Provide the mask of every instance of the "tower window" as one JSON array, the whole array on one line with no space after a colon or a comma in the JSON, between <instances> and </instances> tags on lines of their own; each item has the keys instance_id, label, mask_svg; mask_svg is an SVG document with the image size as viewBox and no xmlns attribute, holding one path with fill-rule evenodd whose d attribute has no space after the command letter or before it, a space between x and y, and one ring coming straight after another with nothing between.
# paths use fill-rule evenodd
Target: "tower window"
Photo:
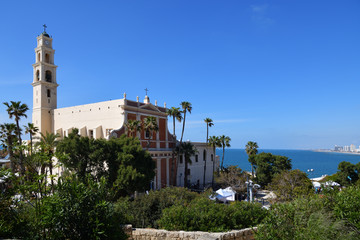
<instances>
[{"instance_id":1,"label":"tower window","mask_svg":"<svg viewBox=\"0 0 360 240\"><path fill-rule=\"evenodd\" d=\"M203 153L203 161L206 161L206 150L204 150Z\"/></svg>"},{"instance_id":2,"label":"tower window","mask_svg":"<svg viewBox=\"0 0 360 240\"><path fill-rule=\"evenodd\" d=\"M211 155L211 161L215 160L214 159L214 155L212 153Z\"/></svg>"},{"instance_id":3,"label":"tower window","mask_svg":"<svg viewBox=\"0 0 360 240\"><path fill-rule=\"evenodd\" d=\"M50 59L49 54L45 54L45 61L46 63L50 63Z\"/></svg>"},{"instance_id":4,"label":"tower window","mask_svg":"<svg viewBox=\"0 0 360 240\"><path fill-rule=\"evenodd\" d=\"M195 162L198 162L198 155L195 155Z\"/></svg>"},{"instance_id":5,"label":"tower window","mask_svg":"<svg viewBox=\"0 0 360 240\"><path fill-rule=\"evenodd\" d=\"M51 90L49 89L47 89L47 97L49 97L50 99L51 95Z\"/></svg>"},{"instance_id":6,"label":"tower window","mask_svg":"<svg viewBox=\"0 0 360 240\"><path fill-rule=\"evenodd\" d=\"M38 82L40 79L40 75L39 70L36 71L36 76Z\"/></svg>"},{"instance_id":7,"label":"tower window","mask_svg":"<svg viewBox=\"0 0 360 240\"><path fill-rule=\"evenodd\" d=\"M45 78L47 82L52 82L52 75L51 71L47 70L45 73Z\"/></svg>"},{"instance_id":8,"label":"tower window","mask_svg":"<svg viewBox=\"0 0 360 240\"><path fill-rule=\"evenodd\" d=\"M38 53L37 57L38 55L38 59L37 59L39 63L40 61L40 53Z\"/></svg>"}]
</instances>

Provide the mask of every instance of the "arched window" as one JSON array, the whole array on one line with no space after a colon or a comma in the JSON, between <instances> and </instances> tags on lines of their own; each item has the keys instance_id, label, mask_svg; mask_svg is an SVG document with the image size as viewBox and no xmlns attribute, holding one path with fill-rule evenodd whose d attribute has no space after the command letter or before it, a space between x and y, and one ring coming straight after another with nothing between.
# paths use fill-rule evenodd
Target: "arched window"
<instances>
[{"instance_id":1,"label":"arched window","mask_svg":"<svg viewBox=\"0 0 360 240\"><path fill-rule=\"evenodd\" d=\"M51 98L49 97L51 97L51 93L50 89L47 89L47 97Z\"/></svg>"},{"instance_id":2,"label":"arched window","mask_svg":"<svg viewBox=\"0 0 360 240\"><path fill-rule=\"evenodd\" d=\"M38 54L37 57L38 55L37 61L40 62L40 53L38 53Z\"/></svg>"},{"instance_id":3,"label":"arched window","mask_svg":"<svg viewBox=\"0 0 360 240\"><path fill-rule=\"evenodd\" d=\"M46 63L50 63L50 59L49 54L45 54L45 61Z\"/></svg>"},{"instance_id":4,"label":"arched window","mask_svg":"<svg viewBox=\"0 0 360 240\"><path fill-rule=\"evenodd\" d=\"M51 71L47 70L45 73L45 78L47 82L52 82L52 75Z\"/></svg>"},{"instance_id":5,"label":"arched window","mask_svg":"<svg viewBox=\"0 0 360 240\"><path fill-rule=\"evenodd\" d=\"M36 72L36 78L38 82L40 79L40 73L38 69Z\"/></svg>"},{"instance_id":6,"label":"arched window","mask_svg":"<svg viewBox=\"0 0 360 240\"><path fill-rule=\"evenodd\" d=\"M206 161L206 150L204 148L203 155L203 161Z\"/></svg>"}]
</instances>

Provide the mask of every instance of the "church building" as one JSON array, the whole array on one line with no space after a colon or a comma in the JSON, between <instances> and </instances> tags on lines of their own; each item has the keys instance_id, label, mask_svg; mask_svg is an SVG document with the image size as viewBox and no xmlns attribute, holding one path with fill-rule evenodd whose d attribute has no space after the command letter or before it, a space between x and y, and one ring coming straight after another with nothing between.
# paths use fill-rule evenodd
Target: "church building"
<instances>
[{"instance_id":1,"label":"church building","mask_svg":"<svg viewBox=\"0 0 360 240\"><path fill-rule=\"evenodd\" d=\"M137 135L143 148L147 148L156 164L156 175L153 181L152 188L157 189L168 186L173 183L179 186L183 186L184 163L180 159L179 166L176 162L176 159L172 159L172 152L174 147L174 136L168 131L168 120L166 112L166 103L163 107L158 105L156 100L154 105L146 94L142 102L137 96L136 101L127 99L125 92L122 99L120 99L62 108L57 108L57 89L59 85L57 81L56 74L57 67L54 61L55 50L53 48L53 40L45 30L42 34L37 37L37 46L35 50L36 59L33 65L34 72L32 85L33 87L33 106L32 121L41 133L51 132L59 134L60 138L66 137L75 128L79 129L79 135L97 139L102 138L118 137L126 133L125 125L128 120L138 120L143 122L145 118L150 116L155 117L159 128L159 130L150 137L150 133L143 130L137 133ZM211 184L213 173L213 160L218 167L218 162L212 149L204 143L193 143L197 149L198 154L193 156L192 165L189 165L189 176L190 184L207 185ZM177 169L177 175L171 179L171 169ZM203 180L204 170L205 172L205 183ZM204 168L205 163L208 167Z\"/></svg>"}]
</instances>

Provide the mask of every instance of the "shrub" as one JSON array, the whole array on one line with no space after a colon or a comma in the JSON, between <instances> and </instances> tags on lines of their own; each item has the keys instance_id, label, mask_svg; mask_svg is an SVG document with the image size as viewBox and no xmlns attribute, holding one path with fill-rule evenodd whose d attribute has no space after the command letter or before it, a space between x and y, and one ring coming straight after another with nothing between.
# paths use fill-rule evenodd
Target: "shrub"
<instances>
[{"instance_id":1,"label":"shrub","mask_svg":"<svg viewBox=\"0 0 360 240\"><path fill-rule=\"evenodd\" d=\"M170 187L168 188L164 188L158 191L150 191L148 195L147 194L136 198L137 199L132 200L125 198L120 199L116 204L116 210L122 213L125 217L127 223L131 223L135 227L150 227L157 228L158 226L157 222L160 218L163 210L174 205L180 205L187 204L194 199L202 196L197 193L191 192L189 189L183 188Z\"/></svg>"},{"instance_id":2,"label":"shrub","mask_svg":"<svg viewBox=\"0 0 360 240\"><path fill-rule=\"evenodd\" d=\"M220 232L235 229L240 229L257 225L267 215L267 210L262 209L260 204L253 204L245 202L239 202L229 205L220 204L205 198L199 198L186 205L176 205L164 210L161 218L158 222L161 228L168 230L200 231Z\"/></svg>"},{"instance_id":3,"label":"shrub","mask_svg":"<svg viewBox=\"0 0 360 240\"><path fill-rule=\"evenodd\" d=\"M268 215L265 219L263 223L259 225L256 239L262 240L279 239L302 239L358 239L356 232L352 230L341 220L337 220L331 210L326 207L326 201L322 198L316 196L308 199L297 199L292 202L285 203L281 203L273 205Z\"/></svg>"},{"instance_id":4,"label":"shrub","mask_svg":"<svg viewBox=\"0 0 360 240\"><path fill-rule=\"evenodd\" d=\"M346 220L348 223L353 224L356 228L360 230L360 187L355 186L351 186L351 187L346 188L339 192L337 194L335 197L335 201L334 212L337 218Z\"/></svg>"}]
</instances>

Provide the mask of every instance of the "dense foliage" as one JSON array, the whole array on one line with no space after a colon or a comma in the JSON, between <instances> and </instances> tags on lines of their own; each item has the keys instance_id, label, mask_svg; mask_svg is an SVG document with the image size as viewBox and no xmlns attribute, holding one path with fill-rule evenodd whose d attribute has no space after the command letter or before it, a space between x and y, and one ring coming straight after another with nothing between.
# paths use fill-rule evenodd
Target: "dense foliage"
<instances>
[{"instance_id":1,"label":"dense foliage","mask_svg":"<svg viewBox=\"0 0 360 240\"><path fill-rule=\"evenodd\" d=\"M149 188L150 182L154 176L155 164L150 155L147 151L143 150L138 139L124 136L123 134L120 138L111 138L110 140L100 139L91 139L87 137L82 137L78 135L78 131L75 129L70 135L59 142L57 149L60 161L70 170L74 172L80 179L84 179L87 174L91 174L97 182L101 177L105 177L107 181L108 186L114 194L114 197L123 196L133 193L135 191L143 191ZM59 154L65 154L64 158Z\"/></svg>"},{"instance_id":2,"label":"dense foliage","mask_svg":"<svg viewBox=\"0 0 360 240\"><path fill-rule=\"evenodd\" d=\"M271 183L273 176L285 170L290 170L292 166L291 164L291 160L284 156L274 155L270 153L263 153L265 152L258 154L255 156L255 160L256 164L254 166L256 170L256 179L257 183L264 187Z\"/></svg>"},{"instance_id":3,"label":"dense foliage","mask_svg":"<svg viewBox=\"0 0 360 240\"><path fill-rule=\"evenodd\" d=\"M230 187L235 191L238 193L242 193L246 192L246 182L248 175L247 173L241 170L243 169L236 167L238 166L228 166L222 170L216 175L215 180L218 186L222 188L225 188Z\"/></svg>"},{"instance_id":4,"label":"dense foliage","mask_svg":"<svg viewBox=\"0 0 360 240\"><path fill-rule=\"evenodd\" d=\"M234 229L240 229L248 227L255 226L260 223L267 214L267 210L262 209L260 204L256 204L244 202L237 202L230 205L220 204L205 198L198 198L188 204L176 205L173 206L164 210L161 218L159 221L159 226L167 230L201 231L219 232Z\"/></svg>"},{"instance_id":5,"label":"dense foliage","mask_svg":"<svg viewBox=\"0 0 360 240\"><path fill-rule=\"evenodd\" d=\"M178 188L175 187L171 188L164 188L158 191L151 191L147 194L140 196L135 199L123 198L118 201L116 205L116 209L123 214L125 218L127 223L131 223L135 227L149 227L158 228L158 223L156 222L160 219L163 210L170 207L174 205L182 205L187 204L196 198L202 197L198 193L192 192L185 188Z\"/></svg>"},{"instance_id":6,"label":"dense foliage","mask_svg":"<svg viewBox=\"0 0 360 240\"><path fill-rule=\"evenodd\" d=\"M307 174L297 169L296 170L286 171L276 174L273 178L271 183L269 187L276 195L278 201L289 201L299 197L306 197L314 193L313 185L310 180L307 176Z\"/></svg>"},{"instance_id":7,"label":"dense foliage","mask_svg":"<svg viewBox=\"0 0 360 240\"><path fill-rule=\"evenodd\" d=\"M297 199L291 202L274 204L271 208L268 215L258 229L258 233L256 239L264 240L265 239L340 239L360 239L359 229L360 215L359 205L360 199L360 188L356 187L350 187L342 191L329 190L323 195L314 195L310 197Z\"/></svg>"}]
</instances>

